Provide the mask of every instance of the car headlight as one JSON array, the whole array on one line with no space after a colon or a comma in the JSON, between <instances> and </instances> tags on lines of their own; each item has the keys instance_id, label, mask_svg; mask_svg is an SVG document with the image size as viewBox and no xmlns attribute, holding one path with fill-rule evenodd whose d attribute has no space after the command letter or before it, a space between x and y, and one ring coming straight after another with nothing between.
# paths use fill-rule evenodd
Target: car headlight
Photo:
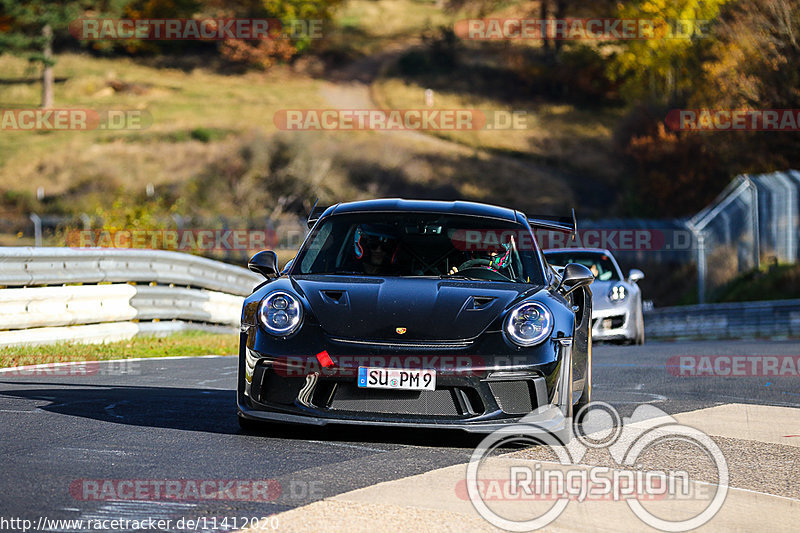
<instances>
[{"instance_id":1,"label":"car headlight","mask_svg":"<svg viewBox=\"0 0 800 533\"><path fill-rule=\"evenodd\" d=\"M505 321L505 332L512 342L520 346L532 346L541 342L549 336L553 327L553 316L549 309L539 302L525 302L512 309L508 314Z\"/></svg>"},{"instance_id":2,"label":"car headlight","mask_svg":"<svg viewBox=\"0 0 800 533\"><path fill-rule=\"evenodd\" d=\"M611 289L608 294L608 299L612 302L621 302L627 298L628 292L625 286L620 284L621 285L614 285Z\"/></svg>"},{"instance_id":3,"label":"car headlight","mask_svg":"<svg viewBox=\"0 0 800 533\"><path fill-rule=\"evenodd\" d=\"M287 292L281 291L276 291L266 296L262 301L259 308L258 316L261 323L268 332L276 336L285 336L294 332L301 325L303 316L302 305L297 297Z\"/></svg>"}]
</instances>

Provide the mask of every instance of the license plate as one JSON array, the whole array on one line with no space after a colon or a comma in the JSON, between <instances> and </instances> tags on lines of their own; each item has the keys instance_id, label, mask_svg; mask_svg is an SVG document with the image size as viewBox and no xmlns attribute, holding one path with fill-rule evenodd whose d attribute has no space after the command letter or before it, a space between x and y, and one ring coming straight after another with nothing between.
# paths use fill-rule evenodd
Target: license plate
<instances>
[{"instance_id":1,"label":"license plate","mask_svg":"<svg viewBox=\"0 0 800 533\"><path fill-rule=\"evenodd\" d=\"M407 369L364 367L359 367L357 384L359 388L374 388L408 390L435 390L436 380L436 371L432 369Z\"/></svg>"}]
</instances>

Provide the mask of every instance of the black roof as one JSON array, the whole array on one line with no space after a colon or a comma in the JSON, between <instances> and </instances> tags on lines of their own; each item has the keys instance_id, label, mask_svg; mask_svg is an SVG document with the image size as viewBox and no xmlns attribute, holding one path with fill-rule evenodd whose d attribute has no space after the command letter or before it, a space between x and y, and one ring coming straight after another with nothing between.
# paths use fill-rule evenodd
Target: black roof
<instances>
[{"instance_id":1,"label":"black roof","mask_svg":"<svg viewBox=\"0 0 800 533\"><path fill-rule=\"evenodd\" d=\"M359 201L338 204L328 208L322 216L337 214L364 212L424 212L478 216L500 219L515 222L517 221L517 212L513 209L485 204L465 201L409 200L395 198L391 199L379 199Z\"/></svg>"}]
</instances>

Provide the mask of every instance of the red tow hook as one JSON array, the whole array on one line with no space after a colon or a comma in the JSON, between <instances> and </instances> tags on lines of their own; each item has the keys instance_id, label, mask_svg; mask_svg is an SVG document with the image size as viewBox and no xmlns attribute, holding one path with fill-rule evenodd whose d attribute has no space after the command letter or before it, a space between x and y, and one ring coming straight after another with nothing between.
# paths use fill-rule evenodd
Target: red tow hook
<instances>
[{"instance_id":1,"label":"red tow hook","mask_svg":"<svg viewBox=\"0 0 800 533\"><path fill-rule=\"evenodd\" d=\"M324 350L316 355L316 359L317 358L322 367L327 368L334 366L334 362L330 356L327 351Z\"/></svg>"}]
</instances>

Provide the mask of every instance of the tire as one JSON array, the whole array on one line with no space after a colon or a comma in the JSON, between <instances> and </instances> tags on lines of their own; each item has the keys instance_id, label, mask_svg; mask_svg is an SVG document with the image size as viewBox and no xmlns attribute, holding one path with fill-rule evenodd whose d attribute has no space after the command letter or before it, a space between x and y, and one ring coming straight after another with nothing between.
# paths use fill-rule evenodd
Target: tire
<instances>
[{"instance_id":1,"label":"tire","mask_svg":"<svg viewBox=\"0 0 800 533\"><path fill-rule=\"evenodd\" d=\"M635 341L635 345L645 345L645 333L643 317L643 312L642 307L640 301L639 311L637 321L637 333Z\"/></svg>"},{"instance_id":2,"label":"tire","mask_svg":"<svg viewBox=\"0 0 800 533\"><path fill-rule=\"evenodd\" d=\"M586 376L584 380L583 390L581 396L575 405L574 412L580 411L583 407L587 406L591 402L592 390L592 372L591 349L592 340L590 336L589 341L589 356L587 364Z\"/></svg>"}]
</instances>

